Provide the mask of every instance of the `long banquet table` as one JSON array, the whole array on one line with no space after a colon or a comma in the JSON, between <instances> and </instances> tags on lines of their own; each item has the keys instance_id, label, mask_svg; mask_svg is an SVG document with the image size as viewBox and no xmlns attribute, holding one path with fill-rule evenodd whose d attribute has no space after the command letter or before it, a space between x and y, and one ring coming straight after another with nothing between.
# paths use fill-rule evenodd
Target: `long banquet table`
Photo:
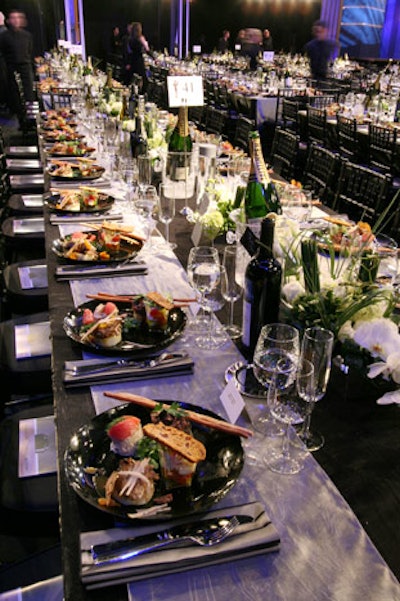
<instances>
[{"instance_id":1,"label":"long banquet table","mask_svg":"<svg viewBox=\"0 0 400 601\"><path fill-rule=\"evenodd\" d=\"M257 500L263 504L281 538L280 550L253 558L233 561L220 565L88 592L80 582L79 536L81 532L111 528L115 524L109 515L88 505L78 497L67 481L63 459L72 434L95 415L118 403L103 396L103 390L129 390L151 398L187 401L210 409L226 417L219 396L225 385L224 374L227 367L243 357L230 339L217 352L196 349L188 331L173 347L188 350L195 362L194 374L186 377L118 383L88 388L65 389L61 378L65 360L81 359L81 351L65 336L62 319L72 307L86 300L86 294L101 291L117 293L138 292L154 289L188 296L191 292L184 272L178 260L159 238L154 238L152 254L144 256L149 268L148 275L58 282L54 277L57 260L51 249L52 241L60 236L59 227L50 224L49 216L45 213L46 249L48 268L54 402L57 436L60 517L65 601L98 600L131 601L204 599L233 600L331 600L400 599L400 586L393 572L400 572L393 559L399 549L398 506L400 477L398 464L400 413L397 407L367 408L340 402L335 391L331 391L316 410L314 424L324 431L327 441L325 447L315 457L308 455L305 460L305 470L294 476L278 476L261 464L251 465L245 461L244 469L236 485L217 506L227 506ZM376 502L376 523L372 533L379 532L378 541L385 541L382 549L392 561L390 569L367 534L368 522L362 525L323 467L343 486L341 491L361 515L371 516L368 496L372 493ZM190 225L178 214L173 225L173 237L178 245L177 254L184 265L190 245ZM394 518L391 524L384 520L379 521L382 507ZM369 461L374 468L372 485L369 490ZM385 474L380 480L379 469L385 461ZM377 421L376 448L373 429L375 416ZM259 454L267 447L268 441L263 441ZM247 409L251 415L251 401L246 400ZM394 488L390 495L385 493L385 487ZM240 423L246 424L246 417L240 417ZM365 422L365 414L374 418Z\"/></svg>"}]
</instances>

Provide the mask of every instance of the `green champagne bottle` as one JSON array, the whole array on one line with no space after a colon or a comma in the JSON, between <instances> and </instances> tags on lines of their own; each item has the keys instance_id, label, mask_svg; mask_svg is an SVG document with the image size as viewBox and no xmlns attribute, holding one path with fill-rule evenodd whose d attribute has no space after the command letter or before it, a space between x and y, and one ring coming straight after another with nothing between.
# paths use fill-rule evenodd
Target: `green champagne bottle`
<instances>
[{"instance_id":1,"label":"green champagne bottle","mask_svg":"<svg viewBox=\"0 0 400 601\"><path fill-rule=\"evenodd\" d=\"M263 156L259 134L256 130L249 133L249 149L251 161L250 171L247 184L245 196L245 209L246 221L251 224L252 223L260 222L267 214L273 212L278 214L282 213L279 197L275 187L268 173Z\"/></svg>"},{"instance_id":2,"label":"green champagne bottle","mask_svg":"<svg viewBox=\"0 0 400 601\"><path fill-rule=\"evenodd\" d=\"M179 107L178 120L169 140L168 150L167 171L170 178L176 181L185 181L189 175L191 155L193 144L189 133L188 116L188 107Z\"/></svg>"}]
</instances>

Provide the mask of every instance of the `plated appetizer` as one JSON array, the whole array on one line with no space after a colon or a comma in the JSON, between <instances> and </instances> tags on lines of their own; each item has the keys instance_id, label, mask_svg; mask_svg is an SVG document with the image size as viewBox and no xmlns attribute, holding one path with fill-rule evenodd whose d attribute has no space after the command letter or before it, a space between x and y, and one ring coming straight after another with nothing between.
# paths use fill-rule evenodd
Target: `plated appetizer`
<instances>
[{"instance_id":1,"label":"plated appetizer","mask_svg":"<svg viewBox=\"0 0 400 601\"><path fill-rule=\"evenodd\" d=\"M105 171L104 167L95 164L88 159L82 158L77 158L77 162L75 163L63 161L52 160L48 170L50 177L60 180L68 180L72 179L79 180L87 180L100 178Z\"/></svg>"},{"instance_id":2,"label":"plated appetizer","mask_svg":"<svg viewBox=\"0 0 400 601\"><path fill-rule=\"evenodd\" d=\"M68 480L78 495L86 502L99 509L118 517L151 519L165 513L167 518L205 510L221 499L234 485L242 470L244 459L239 427L229 424L210 411L189 404L166 401L159 402L132 395L132 400L95 417L91 423L83 426L73 435L74 443L65 454Z\"/></svg>"},{"instance_id":3,"label":"plated appetizer","mask_svg":"<svg viewBox=\"0 0 400 601\"><path fill-rule=\"evenodd\" d=\"M45 131L43 136L45 141L48 142L65 141L84 140L84 134L79 134L72 128L68 130L64 129L57 129L49 131Z\"/></svg>"},{"instance_id":4,"label":"plated appetizer","mask_svg":"<svg viewBox=\"0 0 400 601\"><path fill-rule=\"evenodd\" d=\"M71 311L64 319L64 328L68 336L76 342L88 348L115 353L122 352L137 352L143 354L149 353L169 345L174 340L181 335L186 324L186 316L182 309L158 293L149 293L145 295L135 295L125 302L100 302L93 300L83 304Z\"/></svg>"},{"instance_id":5,"label":"plated appetizer","mask_svg":"<svg viewBox=\"0 0 400 601\"><path fill-rule=\"evenodd\" d=\"M89 147L84 143L80 140L73 140L71 141L58 141L53 144L47 151L50 156L60 156L64 157L71 156L75 157L80 156L87 156L91 154L95 151L95 147Z\"/></svg>"},{"instance_id":6,"label":"plated appetizer","mask_svg":"<svg viewBox=\"0 0 400 601\"><path fill-rule=\"evenodd\" d=\"M124 228L116 223L104 221L101 225L90 224L94 231L85 232L79 231L73 233L55 241L52 247L57 256L70 262L94 262L98 263L123 261L134 257L141 250L143 243L143 238L133 232L131 228Z\"/></svg>"},{"instance_id":7,"label":"plated appetizer","mask_svg":"<svg viewBox=\"0 0 400 601\"><path fill-rule=\"evenodd\" d=\"M50 195L45 198L45 202L49 209L59 212L85 212L99 212L109 210L114 202L114 198L103 192L95 188L87 186L80 186L78 190L59 190L55 189L51 190Z\"/></svg>"},{"instance_id":8,"label":"plated appetizer","mask_svg":"<svg viewBox=\"0 0 400 601\"><path fill-rule=\"evenodd\" d=\"M329 225L328 230L320 237L318 243L320 247L326 250L332 249L335 252L343 252L347 254L351 254L366 250L372 247L375 241L375 237L369 224L365 222L359 222L355 224L337 217L326 216L324 219Z\"/></svg>"}]
</instances>

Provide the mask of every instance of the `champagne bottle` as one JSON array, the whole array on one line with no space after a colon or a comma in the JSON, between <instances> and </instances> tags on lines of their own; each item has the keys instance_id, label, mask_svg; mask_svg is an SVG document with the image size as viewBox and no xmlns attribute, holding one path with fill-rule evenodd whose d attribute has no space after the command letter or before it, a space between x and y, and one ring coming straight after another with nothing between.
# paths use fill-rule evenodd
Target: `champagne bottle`
<instances>
[{"instance_id":1,"label":"champagne bottle","mask_svg":"<svg viewBox=\"0 0 400 601\"><path fill-rule=\"evenodd\" d=\"M242 342L250 357L253 353L262 325L278 322L280 301L282 270L280 263L273 256L274 229L275 225L274 219L266 218L262 221L261 230L261 237L258 250L252 260L248 263L245 273L243 304Z\"/></svg>"},{"instance_id":2,"label":"champagne bottle","mask_svg":"<svg viewBox=\"0 0 400 601\"><path fill-rule=\"evenodd\" d=\"M192 140L190 136L188 122L188 107L179 107L178 120L176 126L170 137L168 148L169 153L174 153L168 155L167 166L167 173L172 180L179 181L183 181L187 179L190 169L190 162L192 147Z\"/></svg>"},{"instance_id":3,"label":"champagne bottle","mask_svg":"<svg viewBox=\"0 0 400 601\"><path fill-rule=\"evenodd\" d=\"M112 67L108 67L106 71L106 75L107 75L105 84L103 90L103 94L107 102L109 98L113 88Z\"/></svg>"},{"instance_id":4,"label":"champagne bottle","mask_svg":"<svg viewBox=\"0 0 400 601\"><path fill-rule=\"evenodd\" d=\"M147 141L144 124L144 117L142 112L138 111L136 118L135 129L130 135L130 140L132 157L136 158L147 153Z\"/></svg>"},{"instance_id":5,"label":"champagne bottle","mask_svg":"<svg viewBox=\"0 0 400 601\"><path fill-rule=\"evenodd\" d=\"M122 105L120 113L120 120L122 121L126 120L130 118L129 111L129 107L128 96L129 92L125 91L123 91L122 96Z\"/></svg>"},{"instance_id":6,"label":"champagne bottle","mask_svg":"<svg viewBox=\"0 0 400 601\"><path fill-rule=\"evenodd\" d=\"M276 189L269 176L263 156L259 134L257 131L249 133L249 147L251 162L250 171L245 196L245 213L247 223L253 223L260 222L268 213L273 212L281 214L282 210Z\"/></svg>"}]
</instances>

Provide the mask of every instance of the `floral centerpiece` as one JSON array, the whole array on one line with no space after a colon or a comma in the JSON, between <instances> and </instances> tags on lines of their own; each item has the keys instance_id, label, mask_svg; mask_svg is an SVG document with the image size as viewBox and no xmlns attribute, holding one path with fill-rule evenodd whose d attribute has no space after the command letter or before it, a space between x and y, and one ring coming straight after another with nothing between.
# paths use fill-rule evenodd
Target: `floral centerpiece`
<instances>
[{"instance_id":1,"label":"floral centerpiece","mask_svg":"<svg viewBox=\"0 0 400 601\"><path fill-rule=\"evenodd\" d=\"M202 213L198 211L193 212L189 217L190 221L198 223L202 226L202 232L209 242L213 242L217 236L226 233L235 229L235 225L230 216L234 207L234 199L231 192L222 179L212 179L208 180L204 189L204 193L208 200L208 205L206 211Z\"/></svg>"},{"instance_id":2,"label":"floral centerpiece","mask_svg":"<svg viewBox=\"0 0 400 601\"><path fill-rule=\"evenodd\" d=\"M343 374L355 369L365 381L369 381L370 390L375 389L376 397L400 385L400 336L397 323L398 317L394 312L395 303L393 286L385 282L379 282L377 276L380 258L377 246L376 230L363 222L353 225L333 225L319 232L301 231L297 223L282 216L276 216L275 255L281 258L284 269L284 278L282 290L283 316L301 330L312 325L317 325L331 330L335 336L335 359ZM397 402L397 397L390 395L390 402ZM389 208L376 227L380 225L390 209ZM389 402L386 395L381 402Z\"/></svg>"}]
</instances>

